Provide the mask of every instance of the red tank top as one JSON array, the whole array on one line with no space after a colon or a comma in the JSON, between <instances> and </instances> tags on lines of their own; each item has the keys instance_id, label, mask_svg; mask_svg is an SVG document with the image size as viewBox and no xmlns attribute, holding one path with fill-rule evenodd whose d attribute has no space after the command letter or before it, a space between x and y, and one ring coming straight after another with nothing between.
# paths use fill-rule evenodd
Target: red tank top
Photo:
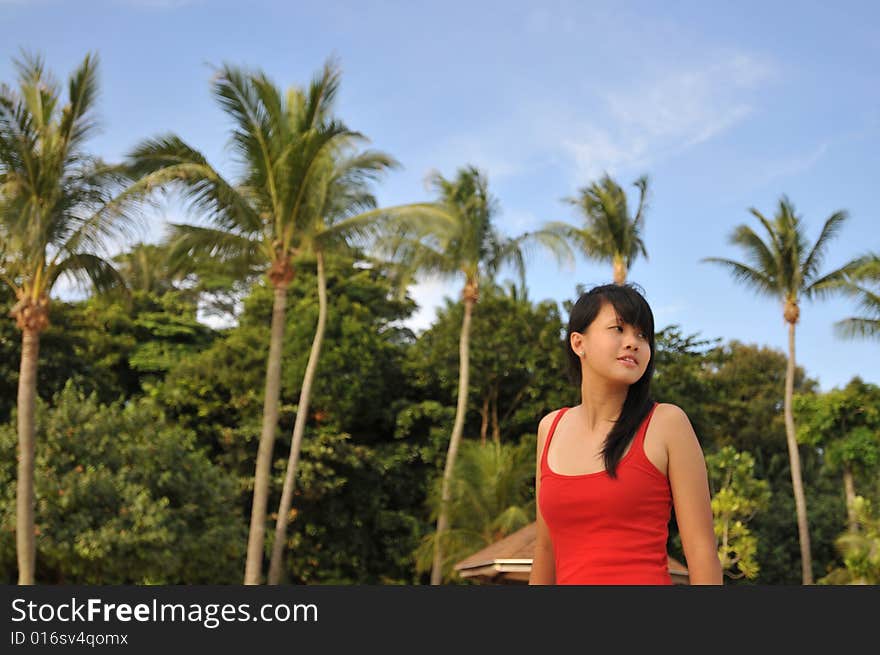
<instances>
[{"instance_id":1,"label":"red tank top","mask_svg":"<svg viewBox=\"0 0 880 655\"><path fill-rule=\"evenodd\" d=\"M539 506L553 543L556 571L556 584L587 585L672 585L668 569L667 542L672 500L668 479L646 456L643 445L648 424L656 406L656 402L639 427L629 449L617 464L617 478L613 479L605 470L581 475L565 475L556 473L549 468L547 454L557 424L568 408L561 409L554 419L546 439L541 458L541 477Z\"/></svg>"}]
</instances>

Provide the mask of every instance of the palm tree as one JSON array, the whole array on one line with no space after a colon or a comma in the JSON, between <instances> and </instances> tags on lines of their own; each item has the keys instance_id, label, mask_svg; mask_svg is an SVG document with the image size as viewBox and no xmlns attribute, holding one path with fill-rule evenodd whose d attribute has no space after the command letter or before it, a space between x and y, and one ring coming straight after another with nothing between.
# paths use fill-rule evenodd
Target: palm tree
<instances>
[{"instance_id":1,"label":"palm tree","mask_svg":"<svg viewBox=\"0 0 880 655\"><path fill-rule=\"evenodd\" d=\"M794 397L794 411L799 416L798 434L800 442L821 450L828 471L841 471L848 518L848 529L855 532L857 523L854 508L856 493L855 482L859 471L870 471L873 462L880 461L880 397L880 387L863 382L860 377L855 377L842 389L835 389L823 394L799 394Z\"/></svg>"},{"instance_id":2,"label":"palm tree","mask_svg":"<svg viewBox=\"0 0 880 655\"><path fill-rule=\"evenodd\" d=\"M172 224L170 239L176 264L186 257L196 261L212 259L234 266L244 275L254 271L264 272L274 291L270 341L267 363L262 427L257 458L244 584L259 584L262 579L266 517L273 447L278 423L281 362L287 288L294 275L293 258L308 248L301 235L301 227L313 219L326 160L341 143L359 136L330 115L340 78L338 67L329 60L307 89L291 88L285 95L262 73L247 73L225 64L213 79L213 94L233 121L231 147L243 172L235 185L227 181L202 155L174 134L143 142L130 156L133 172L140 178L138 185L148 188L172 184L181 188L194 209L203 211L209 226Z\"/></svg>"},{"instance_id":3,"label":"palm tree","mask_svg":"<svg viewBox=\"0 0 880 655\"><path fill-rule=\"evenodd\" d=\"M283 555L286 542L286 534L301 444L305 429L312 389L325 331L328 306L324 262L325 254L336 248L348 248L349 238L366 236L389 216L376 209L377 202L369 190L369 184L385 171L398 164L391 157L383 153L374 151L355 152L349 142L346 148L325 157L312 189L315 197L310 206L312 210L300 221L298 237L301 249L312 253L316 256L319 309L317 326L303 379L291 443L291 448L277 518L268 576L268 584L278 584L281 580ZM405 207L397 207L394 215L405 212Z\"/></svg>"},{"instance_id":4,"label":"palm tree","mask_svg":"<svg viewBox=\"0 0 880 655\"><path fill-rule=\"evenodd\" d=\"M167 259L167 248L161 245L142 243L136 243L126 252L116 255L113 259L121 276L130 290L161 295L175 289L174 282L178 280L178 276L169 269Z\"/></svg>"},{"instance_id":5,"label":"palm tree","mask_svg":"<svg viewBox=\"0 0 880 655\"><path fill-rule=\"evenodd\" d=\"M530 499L531 481L534 476L534 442L523 441L517 444L505 444L498 442L480 443L474 440L466 440L462 445L461 452L449 486L448 512L452 527L443 534L443 548L447 561L454 562L495 542L528 524L534 513L534 498ZM423 573L432 567L436 539L429 536L422 541L416 550L416 570ZM436 513L442 508L440 490L435 487L431 492L430 503Z\"/></svg>"},{"instance_id":6,"label":"palm tree","mask_svg":"<svg viewBox=\"0 0 880 655\"><path fill-rule=\"evenodd\" d=\"M880 255L874 254L864 256L864 264L853 272L846 284L841 288L844 293L853 297L857 300L859 309L864 315L844 319L834 324L835 332L838 336L846 338L880 338Z\"/></svg>"},{"instance_id":7,"label":"palm tree","mask_svg":"<svg viewBox=\"0 0 880 655\"><path fill-rule=\"evenodd\" d=\"M578 197L562 199L583 213L584 225L579 227L563 222L548 222L541 231L541 236L560 239L576 245L586 257L613 264L613 279L616 284L625 284L629 269L639 254L647 259L647 252L642 238L648 181L646 176L639 177L634 184L641 194L635 216L630 216L626 196L623 189L606 173L600 180L580 189Z\"/></svg>"},{"instance_id":8,"label":"palm tree","mask_svg":"<svg viewBox=\"0 0 880 655\"><path fill-rule=\"evenodd\" d=\"M813 577L807 513L792 408L793 385L796 362L795 357L795 329L800 315L799 302L801 297L809 299L820 298L840 289L847 276L863 264L862 260L855 260L821 277L819 273L828 243L837 233L848 216L845 211L837 211L827 219L815 244L810 249L801 220L787 197L783 196L779 202L778 210L772 223L753 207L749 210L760 222L767 234L766 242L748 226L743 224L734 229L729 241L744 250L748 264L728 259L711 257L701 261L716 263L728 269L736 281L743 283L762 295L779 299L783 306L783 317L788 326L788 340L789 350L785 383L784 416L793 488L796 506L802 562L802 578L805 585L813 584Z\"/></svg>"},{"instance_id":9,"label":"palm tree","mask_svg":"<svg viewBox=\"0 0 880 655\"><path fill-rule=\"evenodd\" d=\"M429 177L429 182L439 197L432 207L423 210L418 224L410 222L408 229L400 230L386 244L395 260L403 263L401 279L406 280L418 273L463 279L462 295L464 310L459 343L459 381L456 412L443 474L440 509L438 514L431 582L435 585L441 583L444 558L442 545L449 522L450 487L456 456L463 433L469 382L469 346L472 315L479 298L480 281L492 279L502 264L511 263L517 268L520 279L524 280L524 248L531 239L527 233L516 238L506 238L497 233L493 225L493 218L497 211L497 204L489 194L487 177L475 167L468 166L459 170L453 179L447 179L435 171Z\"/></svg>"},{"instance_id":10,"label":"palm tree","mask_svg":"<svg viewBox=\"0 0 880 655\"><path fill-rule=\"evenodd\" d=\"M0 277L14 291L17 301L10 313L23 333L17 403L19 451L16 499L16 542L20 584L34 584L35 569L34 508L34 418L40 337L49 325L48 314L51 293L56 282L65 275L103 291L121 283L121 278L105 254L113 238L126 235L134 221L121 210L126 205L120 195L113 199L111 192L123 189L124 178L118 167L109 166L84 152L84 144L97 126L93 115L98 91L97 58L89 53L68 79L68 100L63 106L58 86L45 69L42 57L26 55L15 63L19 76L18 92L3 84L0 90Z\"/></svg>"}]
</instances>

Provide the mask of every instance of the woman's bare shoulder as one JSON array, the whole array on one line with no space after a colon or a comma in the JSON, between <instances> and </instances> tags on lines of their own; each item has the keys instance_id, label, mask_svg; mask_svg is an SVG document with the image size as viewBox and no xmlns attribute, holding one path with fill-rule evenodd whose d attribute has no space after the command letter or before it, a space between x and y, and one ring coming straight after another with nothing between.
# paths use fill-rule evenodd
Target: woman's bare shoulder
<instances>
[{"instance_id":1,"label":"woman's bare shoulder","mask_svg":"<svg viewBox=\"0 0 880 655\"><path fill-rule=\"evenodd\" d=\"M539 448L549 431L551 425L557 415L566 408L560 408L552 411L545 415L540 421L538 427L537 437Z\"/></svg>"},{"instance_id":2,"label":"woman's bare shoulder","mask_svg":"<svg viewBox=\"0 0 880 655\"><path fill-rule=\"evenodd\" d=\"M654 411L653 418L665 423L672 423L685 421L690 423L689 419L685 411L677 405L670 403L658 403Z\"/></svg>"},{"instance_id":3,"label":"woman's bare shoulder","mask_svg":"<svg viewBox=\"0 0 880 655\"><path fill-rule=\"evenodd\" d=\"M539 431L542 427L549 430L549 426L557 415L566 408L559 408L549 412L540 420L539 425Z\"/></svg>"},{"instance_id":4,"label":"woman's bare shoulder","mask_svg":"<svg viewBox=\"0 0 880 655\"><path fill-rule=\"evenodd\" d=\"M678 442L695 438L694 430L687 414L681 407L671 403L659 403L655 409L651 421L654 433L659 435L667 447Z\"/></svg>"}]
</instances>

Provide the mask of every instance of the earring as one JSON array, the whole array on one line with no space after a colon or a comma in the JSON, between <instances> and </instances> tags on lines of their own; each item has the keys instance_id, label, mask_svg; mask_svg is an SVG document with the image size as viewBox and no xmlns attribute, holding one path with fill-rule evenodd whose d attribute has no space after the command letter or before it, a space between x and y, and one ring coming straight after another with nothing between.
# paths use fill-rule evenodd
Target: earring
<instances>
[{"instance_id":1,"label":"earring","mask_svg":"<svg viewBox=\"0 0 880 655\"><path fill-rule=\"evenodd\" d=\"M579 353L581 357L584 357L585 355L585 353L586 352L582 351Z\"/></svg>"}]
</instances>

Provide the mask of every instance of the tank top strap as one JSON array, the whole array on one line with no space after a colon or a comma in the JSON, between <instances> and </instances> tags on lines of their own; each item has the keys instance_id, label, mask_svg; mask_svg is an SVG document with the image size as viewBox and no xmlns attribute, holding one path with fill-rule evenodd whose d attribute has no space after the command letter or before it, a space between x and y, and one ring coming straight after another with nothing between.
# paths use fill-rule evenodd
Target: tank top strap
<instances>
[{"instance_id":1,"label":"tank top strap","mask_svg":"<svg viewBox=\"0 0 880 655\"><path fill-rule=\"evenodd\" d=\"M557 413L552 422L549 430L545 439L545 443L542 451L541 462L541 467L542 471L547 470L549 467L547 463L547 455L550 442L554 434L557 425L561 418L570 407L562 407Z\"/></svg>"},{"instance_id":2,"label":"tank top strap","mask_svg":"<svg viewBox=\"0 0 880 655\"><path fill-rule=\"evenodd\" d=\"M636 455L640 455L642 459L647 459L644 448L644 442L648 427L653 414L659 404L655 401L654 404L646 415L638 429L634 438L631 446L634 450Z\"/></svg>"}]
</instances>

